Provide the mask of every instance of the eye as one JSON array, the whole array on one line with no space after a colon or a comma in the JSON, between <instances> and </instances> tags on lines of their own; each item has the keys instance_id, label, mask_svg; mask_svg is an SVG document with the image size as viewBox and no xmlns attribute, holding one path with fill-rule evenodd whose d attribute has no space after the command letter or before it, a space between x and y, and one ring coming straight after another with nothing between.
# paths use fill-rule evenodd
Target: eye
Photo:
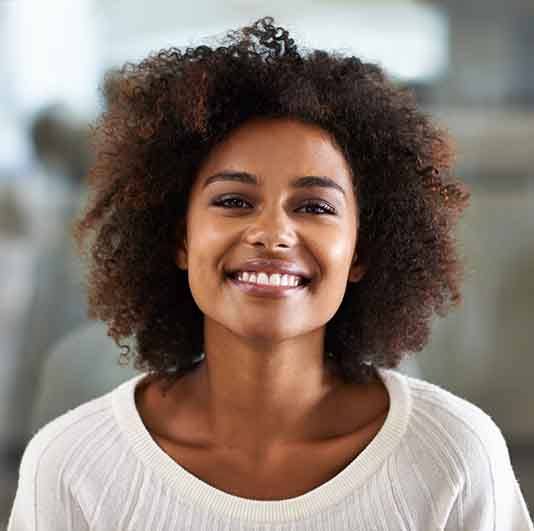
<instances>
[{"instance_id":1,"label":"eye","mask_svg":"<svg viewBox=\"0 0 534 531\"><path fill-rule=\"evenodd\" d=\"M309 201L302 207L300 208L306 208L321 209L322 211L323 212L319 212L315 211L315 213L322 214L328 214L330 215L335 214L335 210L331 206L324 202L320 201Z\"/></svg>"},{"instance_id":2,"label":"eye","mask_svg":"<svg viewBox=\"0 0 534 531\"><path fill-rule=\"evenodd\" d=\"M217 199L212 202L212 204L216 206L220 206L224 208L234 208L232 207L236 205L236 203L248 203L241 198L236 196L229 196L223 197L225 196L222 197ZM226 206L230 201L235 203L231 206ZM241 207L236 207L239 208Z\"/></svg>"},{"instance_id":3,"label":"eye","mask_svg":"<svg viewBox=\"0 0 534 531\"><path fill-rule=\"evenodd\" d=\"M241 209L243 204L251 204L237 196L223 196L212 201L212 205L228 209L233 208ZM333 215L336 213L335 209L325 202L321 201L308 201L298 209L306 208L305 209L314 209L312 212L308 211L307 213L324 214Z\"/></svg>"}]
</instances>

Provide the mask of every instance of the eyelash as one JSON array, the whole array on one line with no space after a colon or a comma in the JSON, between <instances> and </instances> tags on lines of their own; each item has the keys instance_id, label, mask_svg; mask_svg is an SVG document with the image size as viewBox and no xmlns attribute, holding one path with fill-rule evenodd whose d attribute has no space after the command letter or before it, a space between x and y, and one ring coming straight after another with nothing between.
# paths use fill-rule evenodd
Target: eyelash
<instances>
[{"instance_id":1,"label":"eyelash","mask_svg":"<svg viewBox=\"0 0 534 531\"><path fill-rule=\"evenodd\" d=\"M334 209L326 203L321 201L309 201L303 206L308 208L309 206L321 208L325 211L318 214L319 215L333 215L336 213ZM230 207L224 206L224 202L232 200L246 202L245 200L240 197L236 196L227 196L216 199L212 203L213 205L222 207L223 208L234 208Z\"/></svg>"}]
</instances>

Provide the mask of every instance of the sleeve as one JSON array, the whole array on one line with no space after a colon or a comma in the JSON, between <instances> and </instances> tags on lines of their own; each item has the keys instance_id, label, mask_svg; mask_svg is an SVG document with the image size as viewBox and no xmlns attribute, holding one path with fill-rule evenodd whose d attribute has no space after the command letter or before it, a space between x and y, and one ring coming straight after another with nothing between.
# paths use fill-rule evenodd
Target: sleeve
<instances>
[{"instance_id":1,"label":"sleeve","mask_svg":"<svg viewBox=\"0 0 534 531\"><path fill-rule=\"evenodd\" d=\"M62 485L60 474L62 461L60 457L61 453L45 444L43 432L38 432L28 444L24 452L19 468L18 486L8 522L7 531L90 531L82 510L75 497L71 495L70 490Z\"/></svg>"},{"instance_id":2,"label":"sleeve","mask_svg":"<svg viewBox=\"0 0 534 531\"><path fill-rule=\"evenodd\" d=\"M466 460L468 465L464 485L454 503L444 531L484 531L488 530L505 531L534 531L534 526L511 463L508 447L501 431L489 416L483 430L479 433L478 442L468 445Z\"/></svg>"}]
</instances>

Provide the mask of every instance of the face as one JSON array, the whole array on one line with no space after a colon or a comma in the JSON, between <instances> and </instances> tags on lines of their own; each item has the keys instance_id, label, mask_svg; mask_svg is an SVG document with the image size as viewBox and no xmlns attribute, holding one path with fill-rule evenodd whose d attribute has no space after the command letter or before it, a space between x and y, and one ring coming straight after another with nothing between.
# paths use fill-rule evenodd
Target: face
<instances>
[{"instance_id":1,"label":"face","mask_svg":"<svg viewBox=\"0 0 534 531\"><path fill-rule=\"evenodd\" d=\"M357 240L357 207L349 168L343 155L332 143L327 133L318 127L287 119L256 119L241 125L212 150L200 168L193 186L189 202L185 230L179 229L184 238L176 256L177 266L188 271L188 279L193 298L205 316L206 325L215 322L233 334L252 340L279 342L316 331L326 325L339 308L349 281L358 282L365 272L355 252ZM302 287L281 289L277 294L255 293L229 277L227 271L251 271L244 262L255 258L274 258L290 262L308 276L309 282ZM294 186L294 181L307 176L328 177L332 186L321 186L309 179L300 184L312 182L313 186ZM241 180L228 178L238 173L242 176ZM227 177L213 177L224 172Z\"/></svg>"}]
</instances>

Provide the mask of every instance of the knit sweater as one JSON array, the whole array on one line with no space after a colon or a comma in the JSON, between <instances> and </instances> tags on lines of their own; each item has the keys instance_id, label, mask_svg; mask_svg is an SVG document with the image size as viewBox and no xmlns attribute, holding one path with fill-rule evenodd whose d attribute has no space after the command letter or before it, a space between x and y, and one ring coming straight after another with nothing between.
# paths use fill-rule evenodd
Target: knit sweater
<instances>
[{"instance_id":1,"label":"knit sweater","mask_svg":"<svg viewBox=\"0 0 534 531\"><path fill-rule=\"evenodd\" d=\"M534 527L510 461L509 451L502 433L493 420L477 406L435 384L403 374L393 369L378 369L390 397L390 408L384 424L371 443L334 477L303 495L277 501L242 498L216 488L186 470L161 449L146 430L135 404L135 387L145 375L139 374L119 385L110 392L73 409L50 422L33 435L24 452L20 466L18 486L7 531L157 531L253 531L342 531L346 530L385 531L534 531Z\"/></svg>"}]
</instances>

